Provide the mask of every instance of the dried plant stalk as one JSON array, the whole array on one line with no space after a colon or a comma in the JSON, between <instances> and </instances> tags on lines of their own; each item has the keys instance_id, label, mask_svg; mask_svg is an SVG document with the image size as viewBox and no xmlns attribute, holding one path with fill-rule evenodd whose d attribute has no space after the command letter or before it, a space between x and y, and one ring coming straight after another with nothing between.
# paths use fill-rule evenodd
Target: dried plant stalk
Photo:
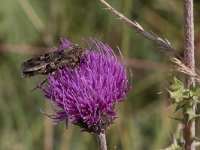
<instances>
[{"instance_id":1,"label":"dried plant stalk","mask_svg":"<svg viewBox=\"0 0 200 150\"><path fill-rule=\"evenodd\" d=\"M193 11L193 0L184 0L184 51L184 63L183 63L179 60L175 58L171 60L176 63L178 65L177 70L186 74L186 82L188 89L191 85L195 85L194 79L196 79L199 83L200 81L199 75L195 72L194 47L194 32ZM104 0L100 0L101 3L110 11L116 16L123 22L125 23L140 35L145 38L151 41L156 45L157 45L159 49L167 53L172 52L175 54L177 53L175 51L169 42L168 40L160 38L160 37L152 33L145 31L141 25L135 21L132 21L116 10L109 4ZM195 149L192 138L193 137L195 136L195 121L193 120L189 120L188 116L184 116L184 130L183 128L184 136L184 141L185 139L184 148L186 150L195 150ZM195 115L195 111L196 105L193 105L193 112Z\"/></svg>"},{"instance_id":2,"label":"dried plant stalk","mask_svg":"<svg viewBox=\"0 0 200 150\"><path fill-rule=\"evenodd\" d=\"M169 59L177 65L175 66L174 66L176 70L176 71L181 72L187 75L193 77L199 84L200 82L200 76L198 72L193 69L190 68L186 66L183 62L178 59L174 57L172 57Z\"/></svg>"},{"instance_id":3,"label":"dried plant stalk","mask_svg":"<svg viewBox=\"0 0 200 150\"><path fill-rule=\"evenodd\" d=\"M162 38L158 36L153 33L152 33L145 31L141 25L135 21L132 21L130 20L122 14L120 13L104 0L100 0L101 3L116 16L123 22L126 24L141 36L151 41L156 45L157 45L159 49L163 51L169 53L167 52L172 52L176 54L175 50L174 49L171 45L169 41L166 39L162 39Z\"/></svg>"}]
</instances>

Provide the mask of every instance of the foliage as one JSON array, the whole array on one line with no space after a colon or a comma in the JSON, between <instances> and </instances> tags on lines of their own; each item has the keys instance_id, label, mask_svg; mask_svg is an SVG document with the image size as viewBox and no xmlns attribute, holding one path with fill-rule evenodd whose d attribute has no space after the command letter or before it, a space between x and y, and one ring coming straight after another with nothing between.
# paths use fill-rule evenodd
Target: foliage
<instances>
[{"instance_id":1,"label":"foliage","mask_svg":"<svg viewBox=\"0 0 200 150\"><path fill-rule=\"evenodd\" d=\"M193 87L193 85L190 89L186 88L185 89L184 83L179 80L178 78L174 77L174 81L172 82L168 91L170 96L170 100L172 101L172 105L174 105L176 106L176 110L175 111L182 109L184 113L182 114L185 115L186 113L189 118L189 120L193 119L199 116L192 113L192 108L193 104L199 103L198 102L200 94L200 88L198 87Z\"/></svg>"},{"instance_id":2,"label":"foliage","mask_svg":"<svg viewBox=\"0 0 200 150\"><path fill-rule=\"evenodd\" d=\"M182 118L173 118L173 117L171 118L181 122L182 123L186 121L189 122L190 120L200 116L200 115L196 114L193 113L193 105L198 103L200 94L200 88L198 87L191 86L190 88L186 88L183 82L177 78L175 76L174 79L171 84L168 91L169 93L171 104L172 105L173 105L176 107L175 112L182 110ZM168 147L164 150L177 150L182 149L184 141L183 138L183 134L182 132L183 128L179 128L179 132L178 136L174 136L173 143ZM196 140L196 137L193 139ZM183 124L179 125L182 126L182 125Z\"/></svg>"}]
</instances>

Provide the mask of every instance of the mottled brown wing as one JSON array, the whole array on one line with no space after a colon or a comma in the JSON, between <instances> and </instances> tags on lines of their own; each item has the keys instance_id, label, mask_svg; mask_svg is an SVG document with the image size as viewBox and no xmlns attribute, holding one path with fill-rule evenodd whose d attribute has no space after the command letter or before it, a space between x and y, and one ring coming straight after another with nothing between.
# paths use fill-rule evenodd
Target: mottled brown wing
<instances>
[{"instance_id":1,"label":"mottled brown wing","mask_svg":"<svg viewBox=\"0 0 200 150\"><path fill-rule=\"evenodd\" d=\"M52 71L53 69L49 69L50 67L48 66L52 65L53 67L53 62L54 64L55 60L61 59L62 55L58 53L61 53L59 52L55 51L57 52L52 52L40 55L40 56L33 58L23 63L22 64L22 76L26 78L27 77L29 77L40 74L45 74L50 73L50 70Z\"/></svg>"},{"instance_id":2,"label":"mottled brown wing","mask_svg":"<svg viewBox=\"0 0 200 150\"><path fill-rule=\"evenodd\" d=\"M83 53L83 49L77 45L75 44L61 50L58 50L54 52L47 53L31 59L23 63L22 64L22 76L26 78L26 77L30 77L35 75L44 74L44 75L55 71L59 68L62 68L66 66L72 69L73 69L80 63L80 59L84 56L86 56Z\"/></svg>"}]
</instances>

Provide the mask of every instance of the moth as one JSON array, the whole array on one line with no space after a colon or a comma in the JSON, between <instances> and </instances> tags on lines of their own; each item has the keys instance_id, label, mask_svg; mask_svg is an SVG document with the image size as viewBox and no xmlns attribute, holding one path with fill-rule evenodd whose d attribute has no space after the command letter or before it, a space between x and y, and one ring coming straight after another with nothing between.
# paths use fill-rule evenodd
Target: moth
<instances>
[{"instance_id":1,"label":"moth","mask_svg":"<svg viewBox=\"0 0 200 150\"><path fill-rule=\"evenodd\" d=\"M73 69L78 66L81 62L86 56L83 49L77 44L71 44L69 47L65 48L52 52L46 53L36 57L32 58L27 61L22 63L22 76L25 78L37 75L45 75L50 73L54 73L59 68L68 67L72 69Z\"/></svg>"}]
</instances>

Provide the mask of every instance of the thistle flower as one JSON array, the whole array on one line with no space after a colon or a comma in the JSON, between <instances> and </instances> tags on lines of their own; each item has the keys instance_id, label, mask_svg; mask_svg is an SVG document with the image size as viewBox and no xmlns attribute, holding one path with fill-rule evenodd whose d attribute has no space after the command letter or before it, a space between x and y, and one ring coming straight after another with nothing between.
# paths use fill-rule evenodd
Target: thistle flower
<instances>
[{"instance_id":1,"label":"thistle flower","mask_svg":"<svg viewBox=\"0 0 200 150\"><path fill-rule=\"evenodd\" d=\"M123 100L130 87L126 74L126 66L123 58L119 50L121 58L121 63L118 59L113 51L108 45L104 44L98 40L90 39L93 44L95 45L94 50L86 49L86 57L75 69L71 69L66 67L58 70L55 74L49 74L47 77L47 86L39 86L44 92L46 97L50 100L50 104L55 114L48 116L54 119L55 123L58 123L62 121L66 121L66 126L68 123L68 119L74 124L80 126L83 131L99 133L103 133L116 117L117 106L119 102ZM67 40L63 40L58 50L60 50L63 48L67 48L71 43Z\"/></svg>"}]
</instances>

